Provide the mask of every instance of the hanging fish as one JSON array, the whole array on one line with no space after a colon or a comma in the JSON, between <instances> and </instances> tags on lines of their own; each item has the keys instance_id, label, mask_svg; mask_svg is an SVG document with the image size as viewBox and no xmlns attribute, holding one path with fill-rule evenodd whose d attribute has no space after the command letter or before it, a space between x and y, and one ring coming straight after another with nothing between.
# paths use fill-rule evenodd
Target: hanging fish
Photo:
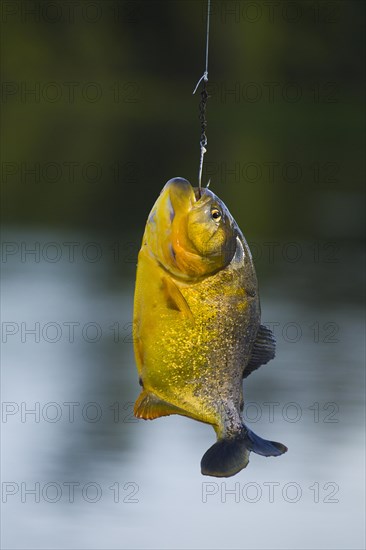
<instances>
[{"instance_id":1,"label":"hanging fish","mask_svg":"<svg viewBox=\"0 0 366 550\"><path fill-rule=\"evenodd\" d=\"M207 188L194 188L184 178L173 178L166 183L148 218L138 259L134 306L134 347L139 379L142 390L135 404L134 413L137 418L151 419L176 413L212 425L217 435L217 441L204 455L201 462L201 474L220 477L232 476L248 465L250 451L265 456L279 456L288 450L283 444L262 439L244 425L241 416L244 404L242 382L250 373L275 356L275 340L270 330L260 324L260 307L256 276L249 248L239 228L223 202Z\"/></svg>"}]
</instances>

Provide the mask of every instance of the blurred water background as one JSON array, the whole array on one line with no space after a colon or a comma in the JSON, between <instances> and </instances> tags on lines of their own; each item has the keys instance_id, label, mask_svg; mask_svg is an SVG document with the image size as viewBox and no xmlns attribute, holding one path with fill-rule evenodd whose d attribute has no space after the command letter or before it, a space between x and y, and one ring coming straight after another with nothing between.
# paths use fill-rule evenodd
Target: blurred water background
<instances>
[{"instance_id":1,"label":"blurred water background","mask_svg":"<svg viewBox=\"0 0 366 550\"><path fill-rule=\"evenodd\" d=\"M290 452L274 460L252 455L248 468L233 478L222 480L200 476L199 459L216 438L211 427L174 416L147 422L133 418L132 407L139 390L132 349L131 322L136 259L147 215L164 182L177 175L196 181L198 164L198 98L191 93L203 69L205 1L158 2L2 2L2 9L2 374L2 443L1 447L2 515L1 543L4 548L293 549L365 549L364 280L364 47L363 43L364 5L360 2L216 2L212 3L208 143L204 179L229 207L251 245L260 284L263 321L275 331L278 357L245 380L245 420L258 435L286 443Z\"/></svg>"}]
</instances>

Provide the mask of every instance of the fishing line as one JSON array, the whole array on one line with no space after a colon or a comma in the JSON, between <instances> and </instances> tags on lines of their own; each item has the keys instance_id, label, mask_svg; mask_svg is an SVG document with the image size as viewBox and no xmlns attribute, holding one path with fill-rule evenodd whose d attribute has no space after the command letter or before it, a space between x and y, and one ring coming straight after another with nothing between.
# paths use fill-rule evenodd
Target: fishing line
<instances>
[{"instance_id":1,"label":"fishing line","mask_svg":"<svg viewBox=\"0 0 366 550\"><path fill-rule=\"evenodd\" d=\"M211 0L207 0L207 19L206 40L205 71L197 83L192 95L194 95L202 81L201 100L199 104L199 119L201 123L200 150L200 158L198 178L198 184L200 190L201 184L203 167L204 155L207 151L207 143L206 128L207 124L206 115L206 108L207 100L209 96L207 91L208 73L208 64L209 42L210 18L210 14Z\"/></svg>"}]
</instances>

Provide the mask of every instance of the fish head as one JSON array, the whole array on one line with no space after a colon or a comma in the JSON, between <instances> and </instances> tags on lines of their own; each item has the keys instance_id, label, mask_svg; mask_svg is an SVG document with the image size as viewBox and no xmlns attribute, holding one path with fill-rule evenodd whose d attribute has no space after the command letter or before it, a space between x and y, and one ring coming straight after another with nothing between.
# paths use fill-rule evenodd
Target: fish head
<instances>
[{"instance_id":1,"label":"fish head","mask_svg":"<svg viewBox=\"0 0 366 550\"><path fill-rule=\"evenodd\" d=\"M227 266L233 257L236 249L237 225L223 202L212 192L206 188L193 188L189 182L182 178L173 178L166 183L148 218L144 240L150 251L163 266L167 270L176 276L186 278L196 278L212 274Z\"/></svg>"}]
</instances>

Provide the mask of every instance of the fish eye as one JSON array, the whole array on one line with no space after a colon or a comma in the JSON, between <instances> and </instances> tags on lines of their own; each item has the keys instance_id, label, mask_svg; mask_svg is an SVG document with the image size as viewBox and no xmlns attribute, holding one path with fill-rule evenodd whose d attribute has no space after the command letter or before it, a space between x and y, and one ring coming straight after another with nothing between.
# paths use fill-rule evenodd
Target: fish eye
<instances>
[{"instance_id":1,"label":"fish eye","mask_svg":"<svg viewBox=\"0 0 366 550\"><path fill-rule=\"evenodd\" d=\"M217 208L212 208L211 212L211 216L216 222L220 221L220 220L222 216L221 211Z\"/></svg>"}]
</instances>

